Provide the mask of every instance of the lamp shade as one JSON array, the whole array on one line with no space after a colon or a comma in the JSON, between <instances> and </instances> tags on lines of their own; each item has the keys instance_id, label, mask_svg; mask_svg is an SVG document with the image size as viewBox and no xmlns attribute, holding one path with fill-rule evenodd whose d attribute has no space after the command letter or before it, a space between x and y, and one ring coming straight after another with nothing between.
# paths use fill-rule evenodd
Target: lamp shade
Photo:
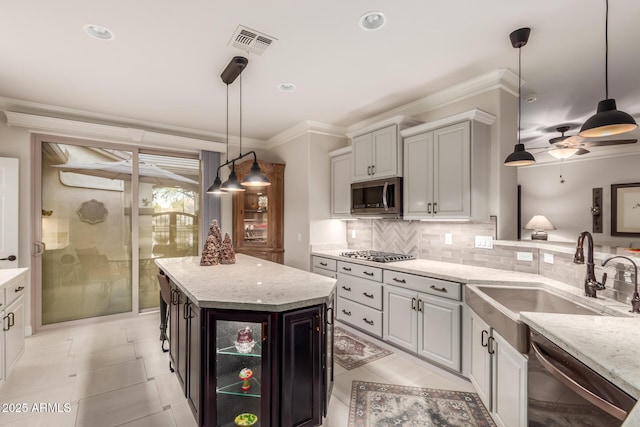
<instances>
[{"instance_id":1,"label":"lamp shade","mask_svg":"<svg viewBox=\"0 0 640 427\"><path fill-rule=\"evenodd\" d=\"M218 175L217 174L213 184L207 189L207 193L210 194L214 194L218 195L227 193L225 191L221 189L221 181Z\"/></svg>"},{"instance_id":2,"label":"lamp shade","mask_svg":"<svg viewBox=\"0 0 640 427\"><path fill-rule=\"evenodd\" d=\"M551 222L543 215L536 215L530 219L527 223L524 228L531 230L555 230L555 228Z\"/></svg>"},{"instance_id":3,"label":"lamp shade","mask_svg":"<svg viewBox=\"0 0 640 427\"><path fill-rule=\"evenodd\" d=\"M262 172L256 160L255 159L249 172L243 179L241 183L242 186L256 187L269 186L271 183L267 177Z\"/></svg>"},{"instance_id":4,"label":"lamp shade","mask_svg":"<svg viewBox=\"0 0 640 427\"><path fill-rule=\"evenodd\" d=\"M577 153L580 150L577 148L556 148L549 151L548 152L550 155L558 159L565 159L570 157Z\"/></svg>"},{"instance_id":5,"label":"lamp shade","mask_svg":"<svg viewBox=\"0 0 640 427\"><path fill-rule=\"evenodd\" d=\"M632 116L624 112L617 109L615 99L606 99L598 102L597 112L584 123L579 134L581 137L597 137L615 135L635 130L638 126Z\"/></svg>"},{"instance_id":6,"label":"lamp shade","mask_svg":"<svg viewBox=\"0 0 640 427\"><path fill-rule=\"evenodd\" d=\"M519 143L514 146L514 152L512 153L505 159L504 164L508 166L522 166L534 164L536 163L534 156L530 153L525 150L524 144Z\"/></svg>"},{"instance_id":7,"label":"lamp shade","mask_svg":"<svg viewBox=\"0 0 640 427\"><path fill-rule=\"evenodd\" d=\"M224 183L222 183L220 188L224 191L236 192L239 191L245 191L245 190L240 183L234 168L232 170L229 177Z\"/></svg>"}]
</instances>

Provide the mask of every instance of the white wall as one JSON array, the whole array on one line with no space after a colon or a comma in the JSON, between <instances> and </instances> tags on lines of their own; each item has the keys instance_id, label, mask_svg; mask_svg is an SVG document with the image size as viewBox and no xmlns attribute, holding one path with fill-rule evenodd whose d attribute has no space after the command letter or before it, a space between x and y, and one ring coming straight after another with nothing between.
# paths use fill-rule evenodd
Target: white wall
<instances>
[{"instance_id":1,"label":"white wall","mask_svg":"<svg viewBox=\"0 0 640 427\"><path fill-rule=\"evenodd\" d=\"M31 137L28 131L22 128L8 127L4 115L0 115L0 157L19 158L19 164L19 240L18 267L31 267L31 244L32 240L31 231L31 193ZM25 306L25 319L28 333L32 327L31 317L33 300L31 293L28 291Z\"/></svg>"},{"instance_id":2,"label":"white wall","mask_svg":"<svg viewBox=\"0 0 640 427\"><path fill-rule=\"evenodd\" d=\"M540 164L532 166L518 168L518 181L522 188L522 215L523 225L535 214L545 215L557 229L548 231L549 240L575 242L580 232L592 230L592 217L590 211L592 204L592 188L603 188L603 234L593 234L596 244L604 244L622 246L628 246L631 241L640 241L640 238L611 237L611 184L640 182L640 154L629 154L617 157L588 159L588 153L584 159L569 161ZM523 230L523 239L530 239L530 230ZM560 174L564 179L564 183L560 183Z\"/></svg>"}]
</instances>

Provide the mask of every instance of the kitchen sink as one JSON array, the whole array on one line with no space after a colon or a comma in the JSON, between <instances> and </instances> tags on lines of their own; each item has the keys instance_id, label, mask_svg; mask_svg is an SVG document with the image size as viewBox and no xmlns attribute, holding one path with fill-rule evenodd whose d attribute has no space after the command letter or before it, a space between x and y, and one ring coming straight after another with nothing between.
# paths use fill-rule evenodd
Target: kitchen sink
<instances>
[{"instance_id":1,"label":"kitchen sink","mask_svg":"<svg viewBox=\"0 0 640 427\"><path fill-rule=\"evenodd\" d=\"M537 287L492 286L488 285L465 285L465 301L472 310L493 328L505 339L519 351L526 354L529 350L529 327L520 320L519 313L524 311L581 315L603 315L602 311L578 303L553 292Z\"/></svg>"}]
</instances>

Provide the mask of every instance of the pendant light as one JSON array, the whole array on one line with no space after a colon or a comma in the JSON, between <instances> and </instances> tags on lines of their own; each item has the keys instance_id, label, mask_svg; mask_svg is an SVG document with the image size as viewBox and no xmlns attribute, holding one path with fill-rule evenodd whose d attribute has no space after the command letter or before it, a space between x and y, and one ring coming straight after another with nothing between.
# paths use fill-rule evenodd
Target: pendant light
<instances>
[{"instance_id":1,"label":"pendant light","mask_svg":"<svg viewBox=\"0 0 640 427\"><path fill-rule=\"evenodd\" d=\"M527 44L530 33L530 28L521 28L512 32L509 37L512 45L514 48L518 48L519 55L518 74L518 142L514 148L514 152L512 153L505 159L504 164L508 166L523 166L533 164L536 162L534 156L525 150L525 146L520 141L521 105L521 48Z\"/></svg>"},{"instance_id":2,"label":"pendant light","mask_svg":"<svg viewBox=\"0 0 640 427\"><path fill-rule=\"evenodd\" d=\"M266 186L270 185L270 181L262 172L257 161L257 156L254 150L242 155L242 78L241 74L248 63L248 59L238 56L233 58L222 73L221 78L227 86L227 127L227 161L218 167L214 183L206 192L213 194L224 194L227 192L238 192L245 191L245 186ZM239 144L240 152L238 156L229 161L229 148L228 121L229 103L228 86L240 75L240 121ZM249 155L253 155L253 163L250 172L246 175L241 183L238 178L235 168L235 162ZM231 173L226 181L222 184L219 176L219 172L221 168L231 164Z\"/></svg>"},{"instance_id":3,"label":"pendant light","mask_svg":"<svg viewBox=\"0 0 640 427\"><path fill-rule=\"evenodd\" d=\"M608 0L605 0L606 9L605 18L605 99L598 103L596 114L590 117L583 125L579 133L581 137L597 137L615 135L635 130L638 126L632 116L624 112L617 109L616 103L615 99L609 99L608 86Z\"/></svg>"}]
</instances>

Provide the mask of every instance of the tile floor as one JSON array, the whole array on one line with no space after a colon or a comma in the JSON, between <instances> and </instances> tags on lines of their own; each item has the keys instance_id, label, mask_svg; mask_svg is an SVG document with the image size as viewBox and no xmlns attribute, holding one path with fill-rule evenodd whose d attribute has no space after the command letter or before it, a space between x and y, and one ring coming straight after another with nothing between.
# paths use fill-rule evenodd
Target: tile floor
<instances>
[{"instance_id":1,"label":"tile floor","mask_svg":"<svg viewBox=\"0 0 640 427\"><path fill-rule=\"evenodd\" d=\"M14 408L12 412L0 412L0 425L25 427L120 426L134 427L195 426L195 422L175 375L168 371L168 354L161 352L158 336L159 313L151 313L128 319L110 321L37 333L26 339L25 351L8 380L0 390L0 409ZM328 416L322 426L335 427L346 427L348 422L351 381L356 380L466 391L474 391L470 383L396 350L394 354L349 371L335 364L335 382ZM34 404L50 404L40 412L34 411ZM18 407L27 407L27 412L15 412ZM358 332L341 325L354 333Z\"/></svg>"}]
</instances>

